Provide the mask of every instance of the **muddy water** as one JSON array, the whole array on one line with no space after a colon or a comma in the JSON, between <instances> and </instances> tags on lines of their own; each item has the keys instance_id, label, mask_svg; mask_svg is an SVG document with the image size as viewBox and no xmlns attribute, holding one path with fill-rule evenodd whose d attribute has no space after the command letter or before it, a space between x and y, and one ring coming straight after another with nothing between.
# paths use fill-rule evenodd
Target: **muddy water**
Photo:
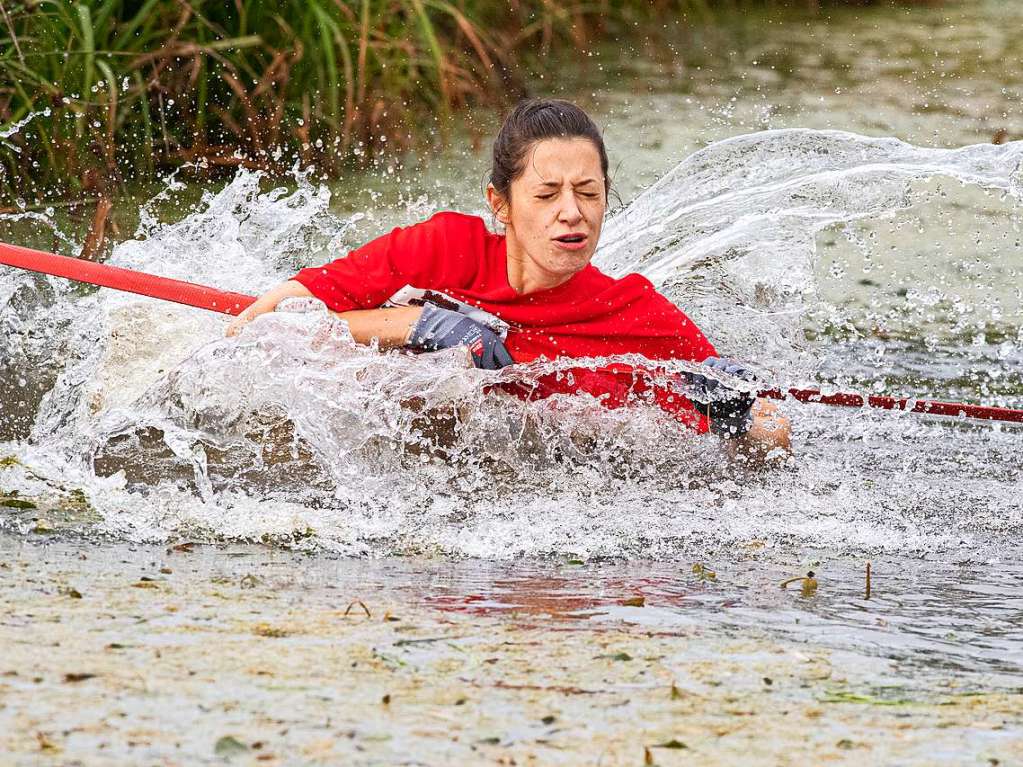
<instances>
[{"instance_id":1,"label":"muddy water","mask_svg":"<svg viewBox=\"0 0 1023 767\"><path fill-rule=\"evenodd\" d=\"M896 562L877 562L872 597L866 600L861 575L845 565L824 568L816 595L778 588L782 570L754 559L699 573L657 565L485 564L334 559L235 546L207 549L41 544L7 539L3 544L3 608L2 744L13 763L324 764L687 764L696 759L710 763L777 764L827 759L837 763L959 764L968 761L1011 764L1021 748L1022 695L1001 685L1018 679L1019 622L1007 622L1002 595L968 565L940 575Z\"/></svg>"},{"instance_id":2,"label":"muddy water","mask_svg":"<svg viewBox=\"0 0 1023 767\"><path fill-rule=\"evenodd\" d=\"M0 274L2 525L0 714L5 750L25 762L240 762L603 763L661 763L810 760L947 764L1011 758L1019 749L1021 605L1019 428L792 405L796 456L768 473L731 468L715 443L688 437L646 410L606 413L583 400L528 407L482 395L491 378L442 357L416 362L355 347L343 328L308 305L255 324L238 342L223 342L221 318L6 272ZM609 220L597 261L610 272L643 271L705 328L719 348L754 361L768 380L1023 407L1019 219L1021 145L989 142L1023 133L1018 96L1019 14L1010 3L971 3L956 7L833 13L831 21L744 19L717 32L653 38L627 57L610 48L548 87L586 103L607 127L617 187L629 205ZM120 206L123 231L138 234L114 249L112 263L252 293L387 229L448 207L478 213L484 156L455 149L326 186L300 176L281 187L247 172L208 190L170 182ZM79 235L59 211L3 218L5 239L73 252ZM472 115L470 130L487 132L490 118Z\"/></svg>"}]
</instances>

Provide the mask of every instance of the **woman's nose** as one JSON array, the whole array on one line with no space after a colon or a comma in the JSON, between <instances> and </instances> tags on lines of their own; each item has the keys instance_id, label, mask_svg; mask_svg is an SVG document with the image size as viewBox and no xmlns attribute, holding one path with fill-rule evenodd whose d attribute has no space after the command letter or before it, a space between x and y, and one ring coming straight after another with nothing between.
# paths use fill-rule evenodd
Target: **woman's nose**
<instances>
[{"instance_id":1,"label":"woman's nose","mask_svg":"<svg viewBox=\"0 0 1023 767\"><path fill-rule=\"evenodd\" d=\"M561 204L559 210L559 220L565 223L574 224L581 220L582 215L573 193L569 192L561 195Z\"/></svg>"}]
</instances>

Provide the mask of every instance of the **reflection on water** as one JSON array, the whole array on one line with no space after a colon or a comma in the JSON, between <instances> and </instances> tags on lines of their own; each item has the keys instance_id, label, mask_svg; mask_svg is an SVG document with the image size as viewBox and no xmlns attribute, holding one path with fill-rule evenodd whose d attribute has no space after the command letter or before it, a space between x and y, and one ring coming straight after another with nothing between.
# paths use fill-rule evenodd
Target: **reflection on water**
<instances>
[{"instance_id":1,"label":"reflection on water","mask_svg":"<svg viewBox=\"0 0 1023 767\"><path fill-rule=\"evenodd\" d=\"M483 615L505 614L519 621L556 620L558 625L596 628L625 621L653 631L696 629L723 631L762 629L798 642L820 644L842 651L889 660L901 689L924 688L962 672L983 672L983 683L1017 689L1023 667L1023 624L1018 620L1023 612L1023 570L1018 564L961 562L955 565L926 560L874 559L871 596L865 599L865 568L847 558L828 558L818 552L811 565L820 586L812 595L803 594L796 585L783 590L779 585L800 572L782 569L772 556L733 560L730 553L709 579L693 573L689 566L667 567L662 563L634 563L628 566L595 564L532 568L520 564L502 569L466 564L446 572L442 582L432 579L426 602L441 610ZM408 588L418 588L420 573L415 573Z\"/></svg>"}]
</instances>

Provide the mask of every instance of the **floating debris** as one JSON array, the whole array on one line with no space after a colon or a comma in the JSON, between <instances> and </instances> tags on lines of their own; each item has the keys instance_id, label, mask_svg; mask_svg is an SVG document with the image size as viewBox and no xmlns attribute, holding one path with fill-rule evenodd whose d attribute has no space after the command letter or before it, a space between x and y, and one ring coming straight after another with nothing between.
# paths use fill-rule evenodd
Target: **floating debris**
<instances>
[{"instance_id":1,"label":"floating debris","mask_svg":"<svg viewBox=\"0 0 1023 767\"><path fill-rule=\"evenodd\" d=\"M98 674L83 672L71 672L63 674L63 678L64 682L69 683L76 683L95 678Z\"/></svg>"},{"instance_id":2,"label":"floating debris","mask_svg":"<svg viewBox=\"0 0 1023 767\"><path fill-rule=\"evenodd\" d=\"M52 740L50 738L48 734L37 730L36 734L36 738L40 751L50 753L58 753L62 750L60 746Z\"/></svg>"},{"instance_id":3,"label":"floating debris","mask_svg":"<svg viewBox=\"0 0 1023 767\"><path fill-rule=\"evenodd\" d=\"M821 703L843 703L864 704L876 706L895 706L912 705L917 704L917 701L902 698L894 699L890 699L882 698L867 694L863 694L846 691L833 691L828 693L825 697L821 699Z\"/></svg>"},{"instance_id":4,"label":"floating debris","mask_svg":"<svg viewBox=\"0 0 1023 767\"><path fill-rule=\"evenodd\" d=\"M716 572L707 568L701 563L695 563L691 569L693 574L694 574L701 580L716 580Z\"/></svg>"},{"instance_id":5,"label":"floating debris","mask_svg":"<svg viewBox=\"0 0 1023 767\"><path fill-rule=\"evenodd\" d=\"M805 597L809 597L816 593L818 586L818 582L815 576L815 572L811 570L807 572L806 576L797 577L788 579L782 582L780 586L783 590L793 583L801 583L801 595Z\"/></svg>"},{"instance_id":6,"label":"floating debris","mask_svg":"<svg viewBox=\"0 0 1023 767\"><path fill-rule=\"evenodd\" d=\"M603 654L594 656L594 659L606 659L614 661L632 661L633 657L625 652L617 652L619 653L607 654Z\"/></svg>"},{"instance_id":7,"label":"floating debris","mask_svg":"<svg viewBox=\"0 0 1023 767\"><path fill-rule=\"evenodd\" d=\"M247 574L240 579L239 584L242 589L250 589L255 588L261 584L262 580L259 576L252 574Z\"/></svg>"},{"instance_id":8,"label":"floating debris","mask_svg":"<svg viewBox=\"0 0 1023 767\"><path fill-rule=\"evenodd\" d=\"M645 607L645 597L641 596L638 596L618 601L619 606L634 607Z\"/></svg>"},{"instance_id":9,"label":"floating debris","mask_svg":"<svg viewBox=\"0 0 1023 767\"><path fill-rule=\"evenodd\" d=\"M689 748L686 744L676 739L672 739L663 743L653 745L652 748L659 748L680 750Z\"/></svg>"},{"instance_id":10,"label":"floating debris","mask_svg":"<svg viewBox=\"0 0 1023 767\"><path fill-rule=\"evenodd\" d=\"M4 506L10 508L25 510L38 508L37 504L31 501L10 497L3 498L0 498L0 506Z\"/></svg>"},{"instance_id":11,"label":"floating debris","mask_svg":"<svg viewBox=\"0 0 1023 767\"><path fill-rule=\"evenodd\" d=\"M284 629L265 623L259 623L253 628L253 633L259 636L270 638L283 638L289 636L290 632Z\"/></svg>"},{"instance_id":12,"label":"floating debris","mask_svg":"<svg viewBox=\"0 0 1023 767\"><path fill-rule=\"evenodd\" d=\"M230 758L249 752L249 747L233 736L228 735L222 737L217 740L214 746L214 755L221 758Z\"/></svg>"},{"instance_id":13,"label":"floating debris","mask_svg":"<svg viewBox=\"0 0 1023 767\"><path fill-rule=\"evenodd\" d=\"M344 616L347 617L353 608L353 607L357 605L362 608L368 618L372 618L372 615L368 607L360 600L353 600L347 607L344 612Z\"/></svg>"}]
</instances>

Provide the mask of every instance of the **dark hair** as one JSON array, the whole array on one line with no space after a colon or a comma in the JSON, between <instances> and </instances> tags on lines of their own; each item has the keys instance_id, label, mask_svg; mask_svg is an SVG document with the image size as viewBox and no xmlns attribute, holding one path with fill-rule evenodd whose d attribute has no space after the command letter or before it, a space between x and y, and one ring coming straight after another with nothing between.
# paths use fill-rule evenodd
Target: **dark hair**
<instances>
[{"instance_id":1,"label":"dark hair","mask_svg":"<svg viewBox=\"0 0 1023 767\"><path fill-rule=\"evenodd\" d=\"M611 186L608 174L608 160L605 145L600 130L586 112L571 102L558 99L537 98L520 101L506 118L493 145L493 158L489 181L506 201L510 201L510 184L524 172L528 151L537 141L559 138L585 138L593 143L598 152L605 181L605 192L609 195Z\"/></svg>"}]
</instances>

